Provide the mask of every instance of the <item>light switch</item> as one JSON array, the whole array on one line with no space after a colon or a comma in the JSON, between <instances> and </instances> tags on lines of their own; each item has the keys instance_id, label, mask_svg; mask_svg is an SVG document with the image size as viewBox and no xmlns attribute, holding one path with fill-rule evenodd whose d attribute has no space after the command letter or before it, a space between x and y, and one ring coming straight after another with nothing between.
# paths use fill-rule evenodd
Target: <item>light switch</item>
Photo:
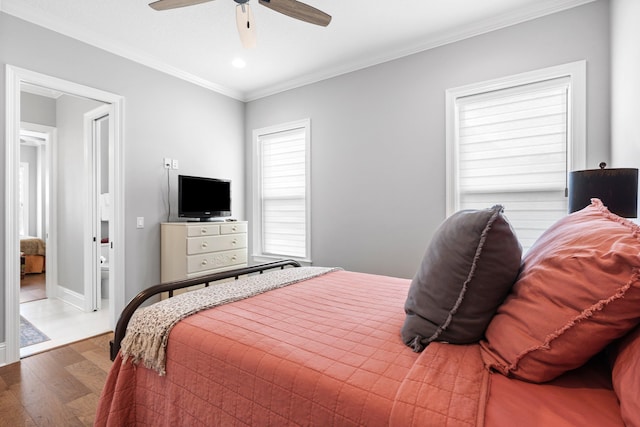
<instances>
[{"instance_id":1,"label":"light switch","mask_svg":"<svg viewBox=\"0 0 640 427\"><path fill-rule=\"evenodd\" d=\"M136 224L138 229L144 228L144 217L137 217L137 219Z\"/></svg>"}]
</instances>

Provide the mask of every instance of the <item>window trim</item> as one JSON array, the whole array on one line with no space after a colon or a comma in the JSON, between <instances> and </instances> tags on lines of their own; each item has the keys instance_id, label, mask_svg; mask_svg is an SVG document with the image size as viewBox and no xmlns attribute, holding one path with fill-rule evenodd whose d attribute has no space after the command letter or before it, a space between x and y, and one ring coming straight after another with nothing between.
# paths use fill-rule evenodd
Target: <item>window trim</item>
<instances>
[{"instance_id":1,"label":"window trim","mask_svg":"<svg viewBox=\"0 0 640 427\"><path fill-rule=\"evenodd\" d=\"M568 171L586 168L586 60L574 62L500 78L459 87L446 90L446 178L446 213L447 217L459 210L458 175L458 142L457 125L458 121L456 105L456 101L461 98L557 78L570 77L568 100L569 106L569 122L567 147L568 155Z\"/></svg>"},{"instance_id":2,"label":"window trim","mask_svg":"<svg viewBox=\"0 0 640 427\"><path fill-rule=\"evenodd\" d=\"M261 162L260 155L259 138L264 135L304 128L305 136L305 223L305 257L298 257L286 256L286 258L291 258L306 264L311 264L311 167L311 128L310 130L311 122L309 118L303 119L257 129L253 130L252 144L253 158L253 182L252 197L253 203L252 216L253 220L252 253L252 257L255 262L265 262L283 258L283 256L262 253L262 208L260 188L261 188L260 163Z\"/></svg>"}]
</instances>

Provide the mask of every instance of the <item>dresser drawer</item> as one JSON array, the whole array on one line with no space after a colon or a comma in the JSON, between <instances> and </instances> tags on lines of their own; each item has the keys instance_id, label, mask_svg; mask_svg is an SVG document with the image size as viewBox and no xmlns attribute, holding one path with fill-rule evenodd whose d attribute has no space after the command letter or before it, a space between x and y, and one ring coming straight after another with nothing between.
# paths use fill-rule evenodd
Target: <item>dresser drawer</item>
<instances>
[{"instance_id":1,"label":"dresser drawer","mask_svg":"<svg viewBox=\"0 0 640 427\"><path fill-rule=\"evenodd\" d=\"M201 225L191 225L187 226L187 236L190 237L204 236L215 235L220 235L220 225L216 224L203 224Z\"/></svg>"},{"instance_id":2,"label":"dresser drawer","mask_svg":"<svg viewBox=\"0 0 640 427\"><path fill-rule=\"evenodd\" d=\"M240 264L245 264L247 261L247 251L244 249L238 249L223 252L198 255L194 255L187 257L187 273L190 274Z\"/></svg>"},{"instance_id":3,"label":"dresser drawer","mask_svg":"<svg viewBox=\"0 0 640 427\"><path fill-rule=\"evenodd\" d=\"M187 255L201 254L205 253L228 250L247 247L247 234L242 234L234 235L230 234L228 235L202 237L196 237L187 239Z\"/></svg>"},{"instance_id":4,"label":"dresser drawer","mask_svg":"<svg viewBox=\"0 0 640 427\"><path fill-rule=\"evenodd\" d=\"M247 223L241 222L231 222L233 223L228 223L220 225L220 234L246 233L247 231Z\"/></svg>"},{"instance_id":5,"label":"dresser drawer","mask_svg":"<svg viewBox=\"0 0 640 427\"><path fill-rule=\"evenodd\" d=\"M246 266L248 258L247 248L248 244L247 221L230 221L228 222L170 222L161 224L161 281L166 282L180 280Z\"/></svg>"}]
</instances>

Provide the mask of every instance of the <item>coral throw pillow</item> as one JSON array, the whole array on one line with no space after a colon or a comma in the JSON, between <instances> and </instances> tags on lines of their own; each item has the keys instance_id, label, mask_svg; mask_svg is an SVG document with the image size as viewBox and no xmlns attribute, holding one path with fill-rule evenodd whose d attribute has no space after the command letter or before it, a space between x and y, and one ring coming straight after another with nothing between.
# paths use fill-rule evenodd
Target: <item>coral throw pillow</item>
<instances>
[{"instance_id":1,"label":"coral throw pillow","mask_svg":"<svg viewBox=\"0 0 640 427\"><path fill-rule=\"evenodd\" d=\"M442 341L459 344L473 343L481 339L489 322L515 282L520 267L522 250L513 230L503 213L503 206L497 205L489 209L460 211L447 218L435 232L410 287L405 305L406 319L401 331L404 342L416 351L420 351L432 341Z\"/></svg>"},{"instance_id":2,"label":"coral throw pillow","mask_svg":"<svg viewBox=\"0 0 640 427\"><path fill-rule=\"evenodd\" d=\"M640 427L640 327L636 327L633 331L612 346L612 354L613 358L612 369L612 377L613 387L620 403L621 415L627 427Z\"/></svg>"},{"instance_id":3,"label":"coral throw pillow","mask_svg":"<svg viewBox=\"0 0 640 427\"><path fill-rule=\"evenodd\" d=\"M525 255L520 275L511 292L488 326L485 340L481 342L483 357L487 366L506 375L533 382L543 382L553 379L564 372L580 366L614 340L624 335L640 322L640 226L609 212L598 199L592 199L591 205L562 219L548 229Z\"/></svg>"}]
</instances>

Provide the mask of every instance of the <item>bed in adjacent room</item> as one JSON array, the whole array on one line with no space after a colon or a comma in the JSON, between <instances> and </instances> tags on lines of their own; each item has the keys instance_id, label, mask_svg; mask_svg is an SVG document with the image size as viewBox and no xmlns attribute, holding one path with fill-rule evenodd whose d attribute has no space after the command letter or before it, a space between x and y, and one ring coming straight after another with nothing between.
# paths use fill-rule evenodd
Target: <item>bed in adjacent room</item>
<instances>
[{"instance_id":1,"label":"bed in adjacent room","mask_svg":"<svg viewBox=\"0 0 640 427\"><path fill-rule=\"evenodd\" d=\"M289 262L266 265L264 274L245 276L247 272L262 270L259 266L203 278L159 285L137 296L120 319L112 349L113 365L99 403L96 425L177 425L444 426L603 426L640 426L640 310L640 227L612 214L598 202L565 218L548 230L513 268L514 241L500 207L451 216L437 231L413 280L316 267L281 268ZM237 275L239 280L214 285L135 310L147 297L158 292Z\"/></svg>"},{"instance_id":2,"label":"bed in adjacent room","mask_svg":"<svg viewBox=\"0 0 640 427\"><path fill-rule=\"evenodd\" d=\"M40 238L31 236L20 236L20 249L21 255L24 259L23 270L24 274L37 273L41 273L45 272L46 262L46 246L44 240Z\"/></svg>"}]
</instances>

